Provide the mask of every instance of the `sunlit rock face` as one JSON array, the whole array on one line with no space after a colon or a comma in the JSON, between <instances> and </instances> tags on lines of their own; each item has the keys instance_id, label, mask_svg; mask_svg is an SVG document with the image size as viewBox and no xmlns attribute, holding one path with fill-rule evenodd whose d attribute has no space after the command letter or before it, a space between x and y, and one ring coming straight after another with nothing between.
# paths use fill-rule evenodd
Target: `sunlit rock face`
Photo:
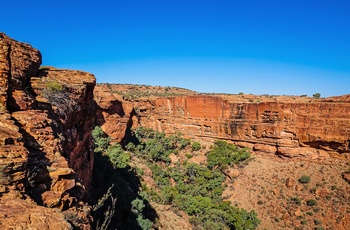
<instances>
[{"instance_id":1,"label":"sunlit rock face","mask_svg":"<svg viewBox=\"0 0 350 230\"><path fill-rule=\"evenodd\" d=\"M93 92L95 85L95 77L91 74L78 71L59 70L52 68L39 68L41 64L41 53L29 45L14 40L0 32L0 194L0 229L11 227L33 228L54 229L70 229L71 225L65 220L61 211L54 211L47 208L58 208L62 210L67 210L78 205L89 188L92 176L93 156L91 132L96 112L96 108L93 98ZM82 217L82 227L89 228L88 220ZM30 212L30 216L23 215Z\"/></svg>"},{"instance_id":2,"label":"sunlit rock face","mask_svg":"<svg viewBox=\"0 0 350 230\"><path fill-rule=\"evenodd\" d=\"M111 136L117 141L122 141L129 128L141 125L168 133L180 132L190 138L223 139L235 142L237 145L250 147L252 150L272 154L277 154L282 157L311 159L333 157L349 159L350 131L350 104L349 95L322 99L316 99L305 97L270 96L232 95L201 95L190 91L181 96L162 97L158 96L129 100L122 96L120 92L127 93L130 87L118 85L97 85L95 92L95 97L99 107L97 117L105 132Z\"/></svg>"}]
</instances>

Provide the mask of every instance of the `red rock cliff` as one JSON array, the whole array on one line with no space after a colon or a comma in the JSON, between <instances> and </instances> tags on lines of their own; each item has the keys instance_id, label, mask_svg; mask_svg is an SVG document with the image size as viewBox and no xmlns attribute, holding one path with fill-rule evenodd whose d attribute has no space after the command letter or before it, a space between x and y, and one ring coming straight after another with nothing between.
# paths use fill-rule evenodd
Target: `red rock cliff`
<instances>
[{"instance_id":1,"label":"red rock cliff","mask_svg":"<svg viewBox=\"0 0 350 230\"><path fill-rule=\"evenodd\" d=\"M18 42L0 33L0 192L0 229L12 228L31 229L72 229L71 225L65 220L63 214L58 210L47 208L58 208L67 212L72 208L76 208L90 185L93 162L93 156L91 130L96 112L96 108L93 100L93 92L95 84L95 77L90 74L77 71L59 70L51 68L38 69L41 63L41 53L27 44ZM89 228L89 223L82 220L80 228Z\"/></svg>"},{"instance_id":2,"label":"red rock cliff","mask_svg":"<svg viewBox=\"0 0 350 230\"><path fill-rule=\"evenodd\" d=\"M99 106L99 120L104 130L116 140L121 141L127 127L140 125L153 128L167 133L182 132L188 137L197 138L224 139L232 141L241 146L248 146L257 151L276 154L287 157L294 157L315 158L332 156L343 158L349 158L350 148L350 105L349 96L321 99L317 99L298 97L284 97L249 99L240 96L216 95L216 96L192 94L187 96L160 98L153 98L130 100L123 100L119 92L114 91L112 86L98 85L95 92ZM118 113L114 111L124 111Z\"/></svg>"}]
</instances>

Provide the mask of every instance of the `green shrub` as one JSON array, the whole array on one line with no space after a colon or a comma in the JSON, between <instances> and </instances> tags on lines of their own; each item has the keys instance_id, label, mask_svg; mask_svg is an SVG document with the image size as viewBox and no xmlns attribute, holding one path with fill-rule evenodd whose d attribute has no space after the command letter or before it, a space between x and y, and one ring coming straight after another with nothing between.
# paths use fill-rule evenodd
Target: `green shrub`
<instances>
[{"instance_id":1,"label":"green shrub","mask_svg":"<svg viewBox=\"0 0 350 230\"><path fill-rule=\"evenodd\" d=\"M125 168L129 165L130 159L130 155L122 149L121 145L120 144L116 144L114 145L109 147L106 152L106 155L109 159L112 164L117 168Z\"/></svg>"},{"instance_id":2,"label":"green shrub","mask_svg":"<svg viewBox=\"0 0 350 230\"><path fill-rule=\"evenodd\" d=\"M307 221L306 220L302 220L301 223L303 225L307 224Z\"/></svg>"},{"instance_id":3,"label":"green shrub","mask_svg":"<svg viewBox=\"0 0 350 230\"><path fill-rule=\"evenodd\" d=\"M314 95L313 93L313 98L318 99L320 98L321 94L319 93L315 93Z\"/></svg>"},{"instance_id":4,"label":"green shrub","mask_svg":"<svg viewBox=\"0 0 350 230\"><path fill-rule=\"evenodd\" d=\"M192 151L199 151L201 148L201 144L198 142L193 142L192 145Z\"/></svg>"},{"instance_id":5,"label":"green shrub","mask_svg":"<svg viewBox=\"0 0 350 230\"><path fill-rule=\"evenodd\" d=\"M315 225L319 225L323 223L319 220L315 219L314 222Z\"/></svg>"},{"instance_id":6,"label":"green shrub","mask_svg":"<svg viewBox=\"0 0 350 230\"><path fill-rule=\"evenodd\" d=\"M236 146L227 142L219 140L215 142L213 148L208 152L207 157L207 164L208 168L212 168L217 167L220 169L224 169L229 166L236 164L250 158L250 154L248 150L244 148L243 149L239 148Z\"/></svg>"},{"instance_id":7,"label":"green shrub","mask_svg":"<svg viewBox=\"0 0 350 230\"><path fill-rule=\"evenodd\" d=\"M143 217L144 216L139 215L137 218L137 223L138 221L139 227L143 230L148 230L152 229L153 224L151 220L148 219Z\"/></svg>"},{"instance_id":8,"label":"green shrub","mask_svg":"<svg viewBox=\"0 0 350 230\"><path fill-rule=\"evenodd\" d=\"M322 227L316 227L315 230L324 230L324 228Z\"/></svg>"},{"instance_id":9,"label":"green shrub","mask_svg":"<svg viewBox=\"0 0 350 230\"><path fill-rule=\"evenodd\" d=\"M144 209L145 205L142 199L137 198L131 202L132 207L132 211L133 213L138 214L142 213L143 209Z\"/></svg>"},{"instance_id":10,"label":"green shrub","mask_svg":"<svg viewBox=\"0 0 350 230\"><path fill-rule=\"evenodd\" d=\"M63 89L63 85L59 83L56 81L49 81L51 82L47 82L46 85L46 90L50 92L57 93L62 91Z\"/></svg>"},{"instance_id":11,"label":"green shrub","mask_svg":"<svg viewBox=\"0 0 350 230\"><path fill-rule=\"evenodd\" d=\"M303 175L301 178L300 177L298 181L301 183L305 184L310 182L310 176Z\"/></svg>"},{"instance_id":12,"label":"green shrub","mask_svg":"<svg viewBox=\"0 0 350 230\"><path fill-rule=\"evenodd\" d=\"M97 126L96 125L92 132L92 135L94 143L94 152L102 152L106 151L108 147L110 142L110 138L104 133L101 127Z\"/></svg>"},{"instance_id":13,"label":"green shrub","mask_svg":"<svg viewBox=\"0 0 350 230\"><path fill-rule=\"evenodd\" d=\"M317 201L312 199L308 200L307 200L306 204L309 206L313 206L317 205Z\"/></svg>"},{"instance_id":14,"label":"green shrub","mask_svg":"<svg viewBox=\"0 0 350 230\"><path fill-rule=\"evenodd\" d=\"M144 201L141 199L137 198L131 202L132 207L132 211L137 217L137 219L136 219L139 226L142 230L147 230L151 229L153 224L149 219L145 218L144 217L142 213L145 207Z\"/></svg>"},{"instance_id":15,"label":"green shrub","mask_svg":"<svg viewBox=\"0 0 350 230\"><path fill-rule=\"evenodd\" d=\"M301 205L301 201L300 198L296 197L295 197L293 198L292 199L292 200L295 204L300 205Z\"/></svg>"},{"instance_id":16,"label":"green shrub","mask_svg":"<svg viewBox=\"0 0 350 230\"><path fill-rule=\"evenodd\" d=\"M141 156L149 161L155 162L162 161L166 163L170 163L169 154L173 153L177 154L179 150L182 150L190 144L190 140L181 137L181 133L178 133L175 135L166 136L164 132L158 132L148 128L138 127L134 132L136 138L141 144L136 147L135 153L140 156ZM133 149L128 143L127 148Z\"/></svg>"}]
</instances>

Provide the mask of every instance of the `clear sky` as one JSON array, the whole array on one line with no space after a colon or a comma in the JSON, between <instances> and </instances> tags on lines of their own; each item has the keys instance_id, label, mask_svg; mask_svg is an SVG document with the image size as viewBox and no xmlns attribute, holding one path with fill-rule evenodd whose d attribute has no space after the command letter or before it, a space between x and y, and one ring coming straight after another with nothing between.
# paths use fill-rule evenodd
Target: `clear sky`
<instances>
[{"instance_id":1,"label":"clear sky","mask_svg":"<svg viewBox=\"0 0 350 230\"><path fill-rule=\"evenodd\" d=\"M56 1L32 0L8 0L1 2L0 30L16 40L28 42L43 53L43 65L83 70L94 73L98 82L142 84L183 87L201 92L244 93L262 94L311 95L318 92L323 96L350 94L350 0L210 0L114 0L85 1L65 0Z\"/></svg>"}]
</instances>

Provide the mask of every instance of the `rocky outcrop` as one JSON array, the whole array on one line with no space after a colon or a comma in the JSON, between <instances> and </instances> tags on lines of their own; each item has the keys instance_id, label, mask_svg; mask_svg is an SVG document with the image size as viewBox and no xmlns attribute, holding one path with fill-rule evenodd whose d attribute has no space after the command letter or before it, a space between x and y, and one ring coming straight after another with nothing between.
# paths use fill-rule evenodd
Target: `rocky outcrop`
<instances>
[{"instance_id":1,"label":"rocky outcrop","mask_svg":"<svg viewBox=\"0 0 350 230\"><path fill-rule=\"evenodd\" d=\"M96 87L94 95L95 96L95 100L98 105L96 120L96 124L103 127L103 129L114 141L121 142L133 120L137 123L137 120L134 116L134 107L132 103L124 103L123 96L117 93L110 89L108 85L99 85L103 87Z\"/></svg>"},{"instance_id":2,"label":"rocky outcrop","mask_svg":"<svg viewBox=\"0 0 350 230\"><path fill-rule=\"evenodd\" d=\"M12 198L5 196L0 199L0 229L36 229L59 230L68 230L73 229L71 225L65 220L63 214L57 209L51 209L40 206L28 199Z\"/></svg>"},{"instance_id":3,"label":"rocky outcrop","mask_svg":"<svg viewBox=\"0 0 350 230\"><path fill-rule=\"evenodd\" d=\"M223 139L235 142L237 145L250 147L254 150L290 158L298 157L311 159L329 157L349 158L350 148L350 105L349 96L321 99L315 99L304 97L265 97L234 95L204 95L192 94L185 96L171 97L141 98L133 100L123 100L118 93L114 93L104 85L98 85L95 94L98 99L100 107L99 121L103 124L104 131L117 141L121 141L121 136L116 135L110 130L119 130L119 134L125 134L125 128L140 125L168 133L180 132L191 138ZM118 124L118 129L113 129L114 125ZM113 111L125 111L117 114Z\"/></svg>"},{"instance_id":4,"label":"rocky outcrop","mask_svg":"<svg viewBox=\"0 0 350 230\"><path fill-rule=\"evenodd\" d=\"M21 229L37 228L41 227L45 229L70 229L71 225L66 219L71 223L75 221L64 217L63 210L68 213L70 209L80 210L84 206L82 199L88 189L92 178L93 156L91 132L96 112L96 108L93 98L93 92L95 84L95 77L91 74L78 71L60 70L52 68L45 68L39 69L41 62L41 53L27 44L18 42L0 33L0 154L0 225L2 229L23 227ZM89 221L87 213L79 215L81 225L80 228L89 228Z\"/></svg>"}]
</instances>

